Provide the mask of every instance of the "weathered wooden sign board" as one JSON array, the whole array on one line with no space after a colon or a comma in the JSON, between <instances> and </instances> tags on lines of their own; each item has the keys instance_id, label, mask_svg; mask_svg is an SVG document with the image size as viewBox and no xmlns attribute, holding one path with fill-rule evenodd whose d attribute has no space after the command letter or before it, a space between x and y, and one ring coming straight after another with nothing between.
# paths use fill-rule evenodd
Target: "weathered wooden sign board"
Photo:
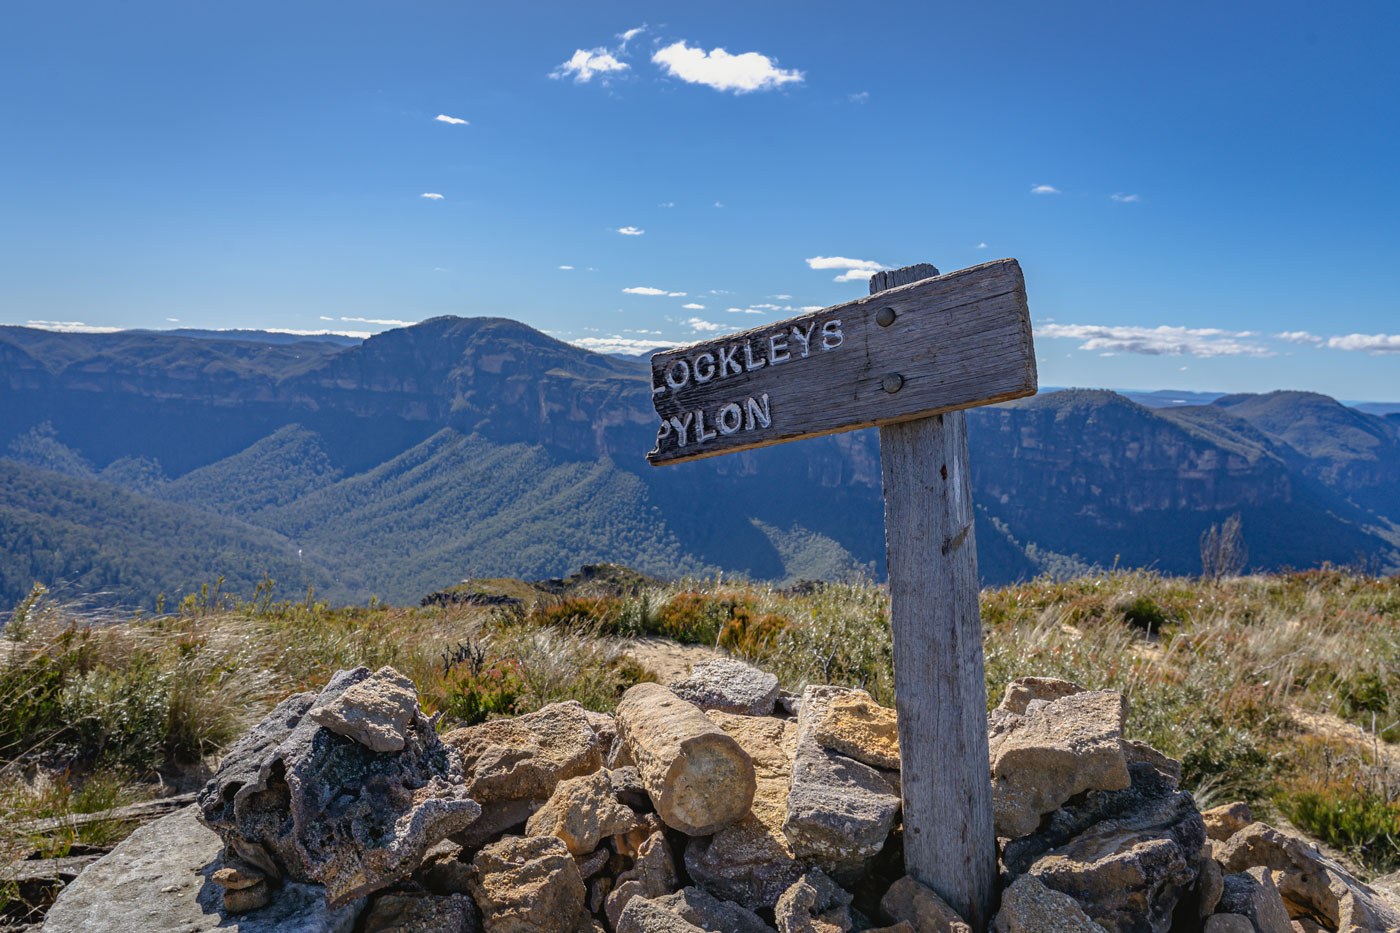
<instances>
[{"instance_id":1,"label":"weathered wooden sign board","mask_svg":"<svg viewBox=\"0 0 1400 933\"><path fill-rule=\"evenodd\" d=\"M879 424L904 811L906 871L938 892L980 933L986 929L995 906L997 869L986 729L986 701L966 426L962 409L1035 394L1037 375L1023 278L1017 261L1006 258L942 276L928 263L874 275L869 297L703 343L656 353L652 358L652 402L661 421L650 463L664 465Z\"/></svg>"}]
</instances>

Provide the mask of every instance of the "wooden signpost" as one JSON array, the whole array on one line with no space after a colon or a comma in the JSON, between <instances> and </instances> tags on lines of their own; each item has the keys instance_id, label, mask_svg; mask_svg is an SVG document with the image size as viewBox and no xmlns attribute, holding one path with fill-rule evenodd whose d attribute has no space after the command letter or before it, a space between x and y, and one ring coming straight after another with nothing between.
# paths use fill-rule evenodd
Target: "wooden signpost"
<instances>
[{"instance_id":1,"label":"wooden signpost","mask_svg":"<svg viewBox=\"0 0 1400 933\"><path fill-rule=\"evenodd\" d=\"M653 403L661 422L649 463L663 465L875 425L880 433L896 697L901 748L905 862L908 873L933 888L978 931L985 930L994 907L997 870L986 729L986 703L965 409L1034 394L1038 383L1023 277L1015 259L1005 259L942 275L928 263L874 275L866 298L718 339L657 353L652 357Z\"/></svg>"}]
</instances>

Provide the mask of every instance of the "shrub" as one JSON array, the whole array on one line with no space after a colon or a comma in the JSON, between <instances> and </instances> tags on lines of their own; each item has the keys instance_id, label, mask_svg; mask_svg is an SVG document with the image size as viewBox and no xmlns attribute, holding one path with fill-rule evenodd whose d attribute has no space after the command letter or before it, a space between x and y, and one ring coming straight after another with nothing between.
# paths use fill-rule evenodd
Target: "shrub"
<instances>
[{"instance_id":1,"label":"shrub","mask_svg":"<svg viewBox=\"0 0 1400 933\"><path fill-rule=\"evenodd\" d=\"M1328 844L1343 850L1378 874L1400 869L1400 802L1385 799L1344 782L1326 782L1308 790L1299 791L1279 799L1280 808L1299 826Z\"/></svg>"},{"instance_id":2,"label":"shrub","mask_svg":"<svg viewBox=\"0 0 1400 933\"><path fill-rule=\"evenodd\" d=\"M554 604L537 606L528 615L528 620L532 625L573 629L583 628L599 634L615 635L631 633L624 631L623 618L626 608L623 600L615 597L568 597Z\"/></svg>"},{"instance_id":3,"label":"shrub","mask_svg":"<svg viewBox=\"0 0 1400 933\"><path fill-rule=\"evenodd\" d=\"M762 660L770 654L779 635L789 627L789 621L780 615L770 614L759 615L746 606L735 607L731 617L723 626L718 637L718 645L736 654L755 660Z\"/></svg>"},{"instance_id":4,"label":"shrub","mask_svg":"<svg viewBox=\"0 0 1400 933\"><path fill-rule=\"evenodd\" d=\"M1119 608L1126 622L1136 628L1152 634L1157 634L1163 626L1171 622L1171 617L1157 602L1147 595L1139 595L1119 605Z\"/></svg>"},{"instance_id":5,"label":"shrub","mask_svg":"<svg viewBox=\"0 0 1400 933\"><path fill-rule=\"evenodd\" d=\"M520 664L512 659L492 656L484 646L467 641L443 653L443 667L432 682L420 686L424 706L431 711L440 712L455 724L475 725L495 715L508 715L514 713L517 702L526 689L521 677Z\"/></svg>"},{"instance_id":6,"label":"shrub","mask_svg":"<svg viewBox=\"0 0 1400 933\"><path fill-rule=\"evenodd\" d=\"M742 607L746 610L751 606L746 599L733 595L720 596L694 592L683 592L673 597L658 610L646 633L667 637L682 643L715 644L724 625L734 619L736 611Z\"/></svg>"}]
</instances>

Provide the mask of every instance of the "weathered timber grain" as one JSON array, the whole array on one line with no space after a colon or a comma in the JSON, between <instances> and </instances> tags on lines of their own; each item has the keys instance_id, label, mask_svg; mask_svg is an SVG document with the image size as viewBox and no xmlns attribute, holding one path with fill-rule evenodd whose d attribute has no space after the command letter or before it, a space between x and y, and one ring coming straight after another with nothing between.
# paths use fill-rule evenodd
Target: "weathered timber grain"
<instances>
[{"instance_id":1,"label":"weathered timber grain","mask_svg":"<svg viewBox=\"0 0 1400 933\"><path fill-rule=\"evenodd\" d=\"M144 822L163 817L195 802L195 793L188 793L165 798L160 798L102 811L24 821L12 827L19 834L41 834L103 822Z\"/></svg>"},{"instance_id":2,"label":"weathered timber grain","mask_svg":"<svg viewBox=\"0 0 1400 933\"><path fill-rule=\"evenodd\" d=\"M1031 395L1036 391L1036 371L1023 277L1015 259L1003 259L944 275L907 282L872 296L711 341L656 353L652 358L654 408L661 419L656 447L647 457L656 466L824 434L927 417L934 414ZM883 308L893 310L893 322L883 326L877 320ZM894 273L880 273L880 282L888 282ZM925 264L911 274L933 269Z\"/></svg>"},{"instance_id":3,"label":"weathered timber grain","mask_svg":"<svg viewBox=\"0 0 1400 933\"><path fill-rule=\"evenodd\" d=\"M985 930L995 908L997 867L985 717L986 699L965 412L954 412L880 427L880 440L903 797L905 863L908 874L932 888L978 932Z\"/></svg>"}]
</instances>

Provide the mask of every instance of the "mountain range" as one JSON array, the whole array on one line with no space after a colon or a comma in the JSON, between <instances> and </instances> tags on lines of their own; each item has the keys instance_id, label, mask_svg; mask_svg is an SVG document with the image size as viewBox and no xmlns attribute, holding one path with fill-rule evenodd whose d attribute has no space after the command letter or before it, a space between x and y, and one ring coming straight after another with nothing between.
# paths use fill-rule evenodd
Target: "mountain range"
<instances>
[{"instance_id":1,"label":"mountain range","mask_svg":"<svg viewBox=\"0 0 1400 933\"><path fill-rule=\"evenodd\" d=\"M226 589L248 592L266 576L285 594L313 591L335 602L408 601L465 577L563 575L586 561L615 560L659 576L731 574L778 582L884 573L878 436L864 430L658 469L643 461L655 433L647 362L589 353L508 319L443 317L357 342L244 332L134 332L74 334L0 326L0 605L15 603L36 580L102 601L147 604L162 592L172 598L224 575ZM1253 570L1354 562L1378 571L1400 571L1400 413L1370 413L1309 392L1206 396L1161 392L1140 402L1110 391L1069 389L968 412L980 571L986 583L1114 565L1199 573L1201 533L1238 513Z\"/></svg>"}]
</instances>

